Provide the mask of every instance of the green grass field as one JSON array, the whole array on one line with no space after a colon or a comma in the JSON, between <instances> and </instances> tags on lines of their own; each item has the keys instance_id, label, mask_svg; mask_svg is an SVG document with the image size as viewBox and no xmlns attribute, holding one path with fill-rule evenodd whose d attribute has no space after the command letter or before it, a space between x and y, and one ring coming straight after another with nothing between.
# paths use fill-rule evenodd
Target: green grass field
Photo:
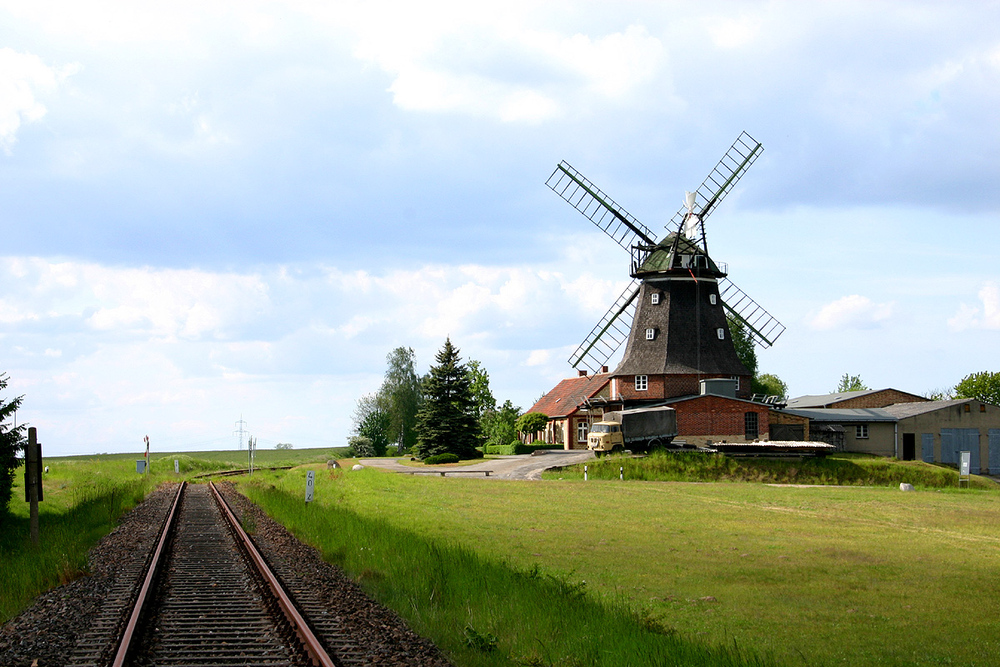
<instances>
[{"instance_id":1,"label":"green grass field","mask_svg":"<svg viewBox=\"0 0 1000 667\"><path fill-rule=\"evenodd\" d=\"M623 601L637 613L686 637L704 639L716 645L736 645L774 656L783 664L995 665L1000 645L1000 493L972 490L902 492L888 488L789 488L759 484L574 481L535 483L409 477L367 470L318 475L316 503L308 509L319 521L329 509L343 510L449 545L460 545L492 563L506 563L524 572L534 568L572 583L584 582L588 597L612 602ZM364 551L345 555L343 545L332 556L364 579L391 578L375 556L368 560ZM291 497L301 495L304 471L265 476ZM308 541L321 539L306 523L298 527ZM503 627L489 630L502 639Z\"/></svg>"}]
</instances>

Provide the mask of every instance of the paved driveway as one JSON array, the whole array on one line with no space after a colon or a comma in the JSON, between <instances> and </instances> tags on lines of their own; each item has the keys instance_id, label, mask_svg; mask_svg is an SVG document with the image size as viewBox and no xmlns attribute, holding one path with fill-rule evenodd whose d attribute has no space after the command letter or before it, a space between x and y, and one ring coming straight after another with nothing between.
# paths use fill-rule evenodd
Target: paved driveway
<instances>
[{"instance_id":1,"label":"paved driveway","mask_svg":"<svg viewBox=\"0 0 1000 667\"><path fill-rule=\"evenodd\" d=\"M583 462L595 457L591 451L540 450L534 455L501 456L481 463L453 468L445 466L436 467L431 470L444 470L453 469L466 471L491 470L490 477L484 479L540 480L543 471L550 468L564 466ZM427 470L423 468L416 468L402 465L391 459L360 459L362 465L404 473Z\"/></svg>"}]
</instances>

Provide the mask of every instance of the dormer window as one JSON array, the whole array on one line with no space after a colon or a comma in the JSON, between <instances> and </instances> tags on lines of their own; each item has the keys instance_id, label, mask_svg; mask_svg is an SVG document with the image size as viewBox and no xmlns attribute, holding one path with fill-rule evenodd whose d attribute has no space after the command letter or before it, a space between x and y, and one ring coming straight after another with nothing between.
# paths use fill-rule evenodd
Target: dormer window
<instances>
[{"instance_id":1,"label":"dormer window","mask_svg":"<svg viewBox=\"0 0 1000 667\"><path fill-rule=\"evenodd\" d=\"M724 328L719 327L721 328L717 328L717 333L718 339L723 340L725 339L725 332Z\"/></svg>"},{"instance_id":2,"label":"dormer window","mask_svg":"<svg viewBox=\"0 0 1000 667\"><path fill-rule=\"evenodd\" d=\"M646 340L653 340L655 339L656 329L654 328L647 328L645 331Z\"/></svg>"},{"instance_id":3,"label":"dormer window","mask_svg":"<svg viewBox=\"0 0 1000 667\"><path fill-rule=\"evenodd\" d=\"M654 305L658 305L660 302L660 295L658 292L654 292L651 296L651 304Z\"/></svg>"},{"instance_id":4,"label":"dormer window","mask_svg":"<svg viewBox=\"0 0 1000 667\"><path fill-rule=\"evenodd\" d=\"M715 294L710 294L709 296L710 304L712 305L716 305L717 303L717 295Z\"/></svg>"}]
</instances>

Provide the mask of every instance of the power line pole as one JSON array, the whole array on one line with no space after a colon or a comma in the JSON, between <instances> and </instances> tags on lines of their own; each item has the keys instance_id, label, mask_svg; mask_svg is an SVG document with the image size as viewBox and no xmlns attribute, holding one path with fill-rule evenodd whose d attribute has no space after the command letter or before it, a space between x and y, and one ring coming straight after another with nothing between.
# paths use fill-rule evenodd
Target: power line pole
<instances>
[{"instance_id":1,"label":"power line pole","mask_svg":"<svg viewBox=\"0 0 1000 667\"><path fill-rule=\"evenodd\" d=\"M232 433L239 436L239 451L243 450L244 435L249 435L249 432L244 429L247 424L243 419L241 414L241 419L234 423L239 428Z\"/></svg>"}]
</instances>

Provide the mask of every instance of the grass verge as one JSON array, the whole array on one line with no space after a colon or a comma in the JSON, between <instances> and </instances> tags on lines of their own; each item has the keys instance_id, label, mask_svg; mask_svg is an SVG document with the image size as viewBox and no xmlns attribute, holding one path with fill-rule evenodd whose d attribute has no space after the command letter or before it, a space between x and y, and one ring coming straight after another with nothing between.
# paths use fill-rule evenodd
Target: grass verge
<instances>
[{"instance_id":1,"label":"grass verge","mask_svg":"<svg viewBox=\"0 0 1000 667\"><path fill-rule=\"evenodd\" d=\"M757 484L570 481L540 483L395 475L370 470L319 472L314 505L302 504L305 473L299 470L263 475L258 482L277 485L300 509L298 532L316 545L339 529L337 523L324 523L326 513L345 511L369 522L364 532L341 537L326 555L369 585L406 591L411 573L384 561L407 560L406 546L390 546L366 537L369 533L405 531L438 545L457 546L474 553L481 561L576 584L586 580L585 597L669 631L718 646L736 645L788 665L991 665L1000 651L994 623L1000 612L1000 494L974 490L926 490L909 493L881 487L794 487ZM563 622L542 619L551 610L530 600L511 620L490 621L477 606L463 607L439 631L453 636L447 646L463 645L465 624L506 642L507 624L518 634L521 626L545 628L539 642L556 642L584 621L571 615ZM404 618L422 618L428 597L413 593L397 602ZM544 657L538 644L525 648L507 649L511 663ZM495 604L506 604L502 589ZM606 645L628 652L612 640Z\"/></svg>"},{"instance_id":2,"label":"grass verge","mask_svg":"<svg viewBox=\"0 0 1000 667\"><path fill-rule=\"evenodd\" d=\"M919 488L958 488L958 472L954 468L917 461L902 461L881 457L845 454L819 458L787 459L735 458L724 455L658 451L644 457L613 456L586 462L588 475L593 479L618 480L622 467L625 479L649 481L749 482L787 484L875 486L897 486L905 481ZM583 479L584 465L579 464L544 474L544 478ZM988 479L972 476L970 488L1000 491L1000 486Z\"/></svg>"},{"instance_id":3,"label":"grass verge","mask_svg":"<svg viewBox=\"0 0 1000 667\"><path fill-rule=\"evenodd\" d=\"M396 611L419 633L433 640L460 666L527 665L629 665L763 665L772 663L733 643L717 646L686 638L621 599L588 596L585 581L544 571L539 568L519 569L502 560L480 554L469 548L428 538L384 520L360 515L326 497L307 507L296 493L259 481L240 484L243 492L301 539L319 548L326 559L351 572L374 597ZM345 476L339 471L333 471L331 479Z\"/></svg>"},{"instance_id":4,"label":"grass verge","mask_svg":"<svg viewBox=\"0 0 1000 667\"><path fill-rule=\"evenodd\" d=\"M70 491L54 489L40 505L40 544L36 547L30 543L27 505L23 502L23 485L15 489L11 505L16 512L5 518L0 539L0 624L16 615L39 594L55 586L73 580L86 570L88 549L115 526L119 517L143 499L151 484L148 479L115 479L101 478L94 483L75 487Z\"/></svg>"}]
</instances>

